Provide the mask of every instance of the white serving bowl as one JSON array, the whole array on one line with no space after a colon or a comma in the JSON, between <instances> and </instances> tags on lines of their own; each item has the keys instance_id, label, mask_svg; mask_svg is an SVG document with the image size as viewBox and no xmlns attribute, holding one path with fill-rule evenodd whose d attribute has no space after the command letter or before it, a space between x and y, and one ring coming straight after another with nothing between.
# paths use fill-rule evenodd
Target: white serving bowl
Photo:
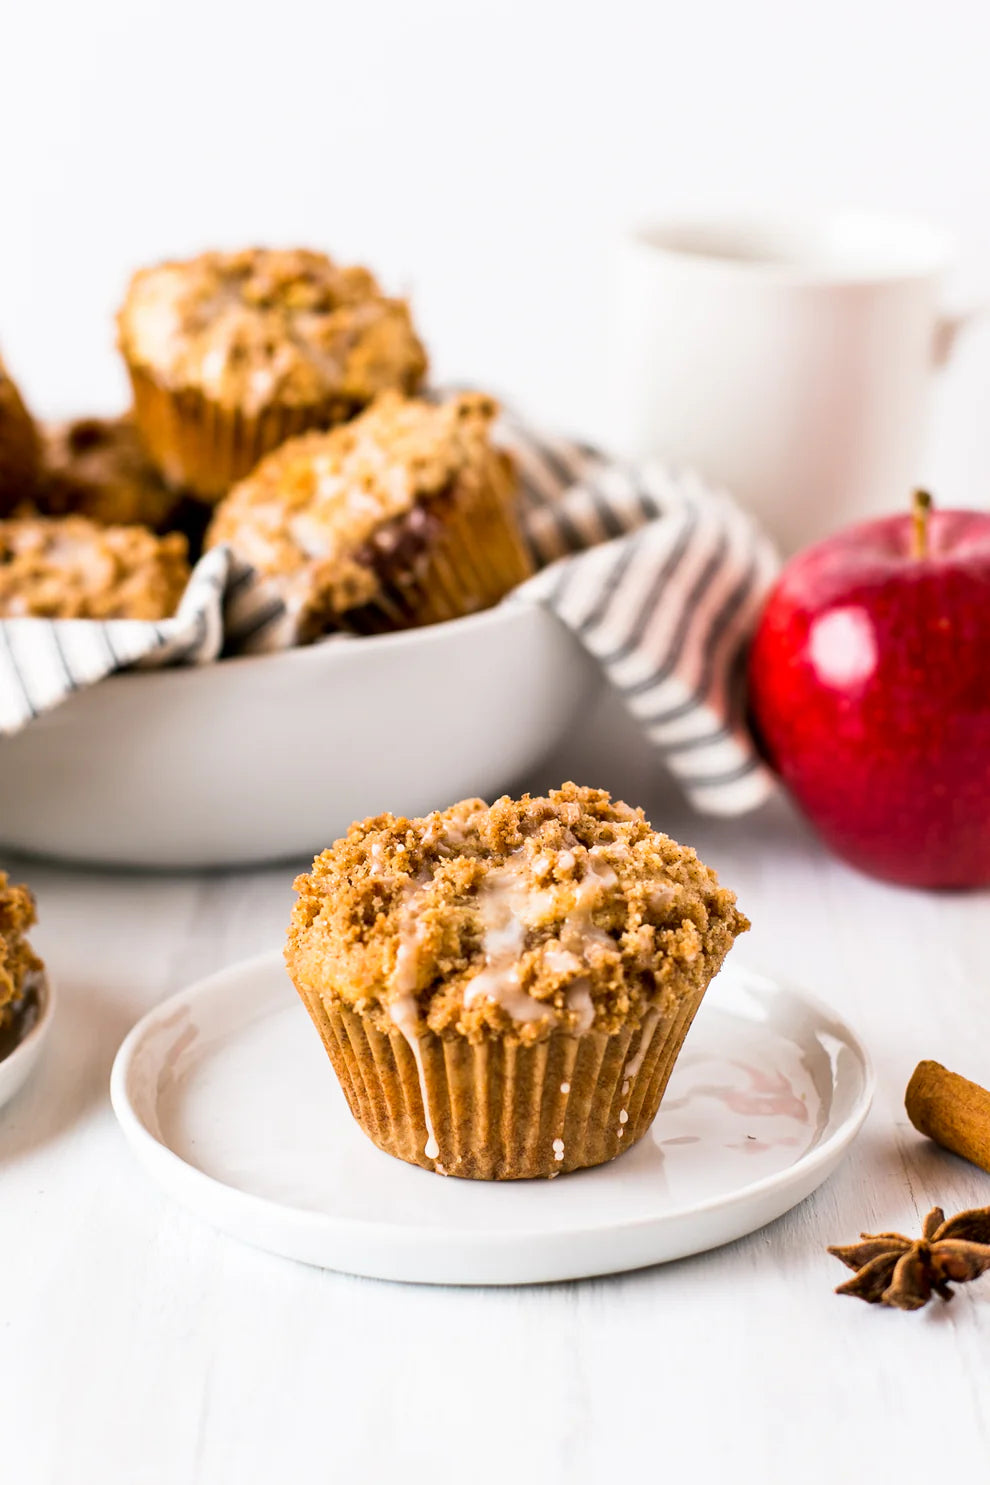
<instances>
[{"instance_id":1,"label":"white serving bowl","mask_svg":"<svg viewBox=\"0 0 990 1485\"><path fill-rule=\"evenodd\" d=\"M29 1027L9 1051L0 1050L0 1108L12 1099L24 1084L36 1065L49 1034L55 1008L55 991L46 974L37 975L31 989L37 1004L36 1012Z\"/></svg>"},{"instance_id":2,"label":"white serving bowl","mask_svg":"<svg viewBox=\"0 0 990 1485\"><path fill-rule=\"evenodd\" d=\"M542 608L508 604L464 619L392 635L332 641L275 655L229 659L207 667L124 674L76 695L0 745L0 847L92 863L177 868L240 865L309 855L328 844L355 819L389 810L413 816L475 794L491 799L533 767L553 747L596 682L596 669L561 621Z\"/></svg>"}]
</instances>

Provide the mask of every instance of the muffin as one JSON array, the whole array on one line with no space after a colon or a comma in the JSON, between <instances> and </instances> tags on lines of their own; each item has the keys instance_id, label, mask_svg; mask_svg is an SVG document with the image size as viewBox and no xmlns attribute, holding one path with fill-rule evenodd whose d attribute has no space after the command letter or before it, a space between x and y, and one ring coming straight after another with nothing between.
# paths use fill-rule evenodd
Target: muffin
<instances>
[{"instance_id":1,"label":"muffin","mask_svg":"<svg viewBox=\"0 0 990 1485\"><path fill-rule=\"evenodd\" d=\"M159 537L139 526L104 527L79 516L39 517L0 519L0 619L21 617L161 620L174 614L189 577L185 538L176 532Z\"/></svg>"},{"instance_id":2,"label":"muffin","mask_svg":"<svg viewBox=\"0 0 990 1485\"><path fill-rule=\"evenodd\" d=\"M120 347L131 375L138 429L165 481L214 502L271 450L291 436L313 427L327 427L353 416L385 389L414 392L425 374L427 360L404 301L384 296L371 272L361 267L341 267L324 255L305 250L252 250L210 253L145 269L134 275L118 319Z\"/></svg>"},{"instance_id":3,"label":"muffin","mask_svg":"<svg viewBox=\"0 0 990 1485\"><path fill-rule=\"evenodd\" d=\"M493 400L478 394L464 394L438 405L390 393L347 425L290 441L268 457L219 506L207 536L207 545L225 543L255 570L263 587L284 605L291 639L305 641L332 630L373 633L428 624L489 607L533 570L517 524L515 475L510 459L490 444L490 425L498 410Z\"/></svg>"},{"instance_id":4,"label":"muffin","mask_svg":"<svg viewBox=\"0 0 990 1485\"><path fill-rule=\"evenodd\" d=\"M33 498L39 470L40 446L36 427L22 400L17 388L0 359L0 514L8 512L22 500Z\"/></svg>"},{"instance_id":5,"label":"muffin","mask_svg":"<svg viewBox=\"0 0 990 1485\"><path fill-rule=\"evenodd\" d=\"M598 791L567 784L543 798L469 800L415 821L385 815L355 825L300 878L286 949L289 973L323 1040L355 1119L380 1149L411 1163L445 1174L481 1179L546 1177L607 1161L635 1143L650 1127L692 1019L735 937L749 926L729 892L691 850L652 830L642 814Z\"/></svg>"},{"instance_id":6,"label":"muffin","mask_svg":"<svg viewBox=\"0 0 990 1485\"><path fill-rule=\"evenodd\" d=\"M34 900L27 887L11 885L5 873L0 870L0 1036L11 1029L32 987L43 972L43 963L33 952L24 935L36 920Z\"/></svg>"},{"instance_id":7,"label":"muffin","mask_svg":"<svg viewBox=\"0 0 990 1485\"><path fill-rule=\"evenodd\" d=\"M146 455L131 417L103 419L93 417L42 426L42 472L33 504L46 515L81 515L101 525L143 525L155 530L165 530L174 518L181 498L164 483Z\"/></svg>"}]
</instances>

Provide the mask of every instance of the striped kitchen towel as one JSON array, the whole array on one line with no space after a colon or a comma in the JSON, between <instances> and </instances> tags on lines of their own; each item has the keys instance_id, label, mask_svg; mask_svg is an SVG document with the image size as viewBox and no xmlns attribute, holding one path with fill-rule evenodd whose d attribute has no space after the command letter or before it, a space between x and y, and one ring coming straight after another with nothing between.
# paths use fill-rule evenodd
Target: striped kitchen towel
<instances>
[{"instance_id":1,"label":"striped kitchen towel","mask_svg":"<svg viewBox=\"0 0 990 1485\"><path fill-rule=\"evenodd\" d=\"M204 555L194 569L175 616L162 622L131 620L49 620L34 618L0 619L0 735L12 734L74 693L98 682L116 671L181 664L203 664L218 659L224 647L223 603L232 575L232 559L227 549L219 548Z\"/></svg>"},{"instance_id":2,"label":"striped kitchen towel","mask_svg":"<svg viewBox=\"0 0 990 1485\"><path fill-rule=\"evenodd\" d=\"M776 566L774 551L757 526L726 494L713 490L694 473L659 464L621 465L581 444L548 438L505 418L499 425L500 440L516 457L523 489L523 521L538 571L503 601L544 604L559 616L593 656L696 807L707 814L741 814L761 804L773 788L744 723L743 670L746 648ZM222 652L274 652L294 643L292 620L270 586L221 547L200 559L175 618L164 622L0 620L0 734L13 732L75 691L123 668L216 661ZM333 635L326 643L367 644L374 640Z\"/></svg>"},{"instance_id":3,"label":"striped kitchen towel","mask_svg":"<svg viewBox=\"0 0 990 1485\"><path fill-rule=\"evenodd\" d=\"M774 785L757 755L745 721L745 661L748 644L778 565L774 548L753 520L727 495L708 486L695 473L655 462L632 466L608 462L583 446L533 437L524 427L512 426L511 443L523 475L527 530L540 571L510 597L513 602L540 602L551 608L587 648L696 808L705 814L743 814L765 801Z\"/></svg>"}]
</instances>

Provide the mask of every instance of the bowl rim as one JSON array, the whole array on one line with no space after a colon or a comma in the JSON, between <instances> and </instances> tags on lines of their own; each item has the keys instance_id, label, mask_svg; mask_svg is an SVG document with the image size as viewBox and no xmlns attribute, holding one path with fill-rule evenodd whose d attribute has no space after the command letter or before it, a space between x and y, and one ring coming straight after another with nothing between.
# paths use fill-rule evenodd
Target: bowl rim
<instances>
[{"instance_id":1,"label":"bowl rim","mask_svg":"<svg viewBox=\"0 0 990 1485\"><path fill-rule=\"evenodd\" d=\"M372 655L408 647L445 642L453 633L476 632L503 622L539 613L561 625L561 620L541 603L501 603L487 609L420 627L371 635L339 633L322 636L311 643L262 652L222 656L200 665L165 665L159 668L143 668L139 666L112 672L104 680L118 683L132 679L209 673L218 664L228 674L234 668L241 670L278 660L299 665L314 664L332 654L353 655L357 648L370 659Z\"/></svg>"},{"instance_id":2,"label":"bowl rim","mask_svg":"<svg viewBox=\"0 0 990 1485\"><path fill-rule=\"evenodd\" d=\"M46 967L34 972L32 988L39 1008L35 1019L25 1034L19 1038L8 1053L0 1059L0 1073L5 1083L11 1080L11 1069L22 1065L32 1059L47 1036L55 1012L56 996L54 985ZM6 1100L0 1091L0 1105ZM16 1078L15 1086L19 1086L20 1079Z\"/></svg>"}]
</instances>

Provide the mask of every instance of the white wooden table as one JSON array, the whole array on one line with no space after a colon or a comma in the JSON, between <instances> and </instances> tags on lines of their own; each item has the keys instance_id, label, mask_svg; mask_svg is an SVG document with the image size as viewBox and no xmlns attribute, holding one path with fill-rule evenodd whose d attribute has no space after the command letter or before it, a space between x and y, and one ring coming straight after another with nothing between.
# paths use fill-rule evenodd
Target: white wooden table
<instances>
[{"instance_id":1,"label":"white wooden table","mask_svg":"<svg viewBox=\"0 0 990 1485\"><path fill-rule=\"evenodd\" d=\"M644 805L655 824L696 845L737 892L755 927L735 952L755 968L792 977L833 1002L861 1030L876 1061L880 1087L872 1116L846 1163L816 1196L764 1231L715 1253L627 1276L527 1289L462 1290L395 1286L304 1268L237 1245L170 1203L133 1162L110 1112L106 1086L112 1057L127 1028L161 997L219 966L278 944L290 906L293 867L186 877L86 873L26 862L6 863L37 890L43 921L36 939L58 982L61 1009L44 1062L30 1085L0 1117L0 1481L7 1485L273 1485L283 1482L502 1481L564 1485L663 1478L738 1482L913 1482L990 1477L990 1278L960 1290L952 1304L905 1316L832 1296L845 1272L823 1249L867 1227L915 1232L929 1206L990 1205L990 1178L922 1141L905 1121L902 1093L917 1059L929 1055L984 1081L990 1080L990 898L914 894L866 881L827 857L783 804L741 822L701 821L655 783L649 760L620 724L598 724L531 780L538 787L570 776L607 786Z\"/></svg>"}]
</instances>

